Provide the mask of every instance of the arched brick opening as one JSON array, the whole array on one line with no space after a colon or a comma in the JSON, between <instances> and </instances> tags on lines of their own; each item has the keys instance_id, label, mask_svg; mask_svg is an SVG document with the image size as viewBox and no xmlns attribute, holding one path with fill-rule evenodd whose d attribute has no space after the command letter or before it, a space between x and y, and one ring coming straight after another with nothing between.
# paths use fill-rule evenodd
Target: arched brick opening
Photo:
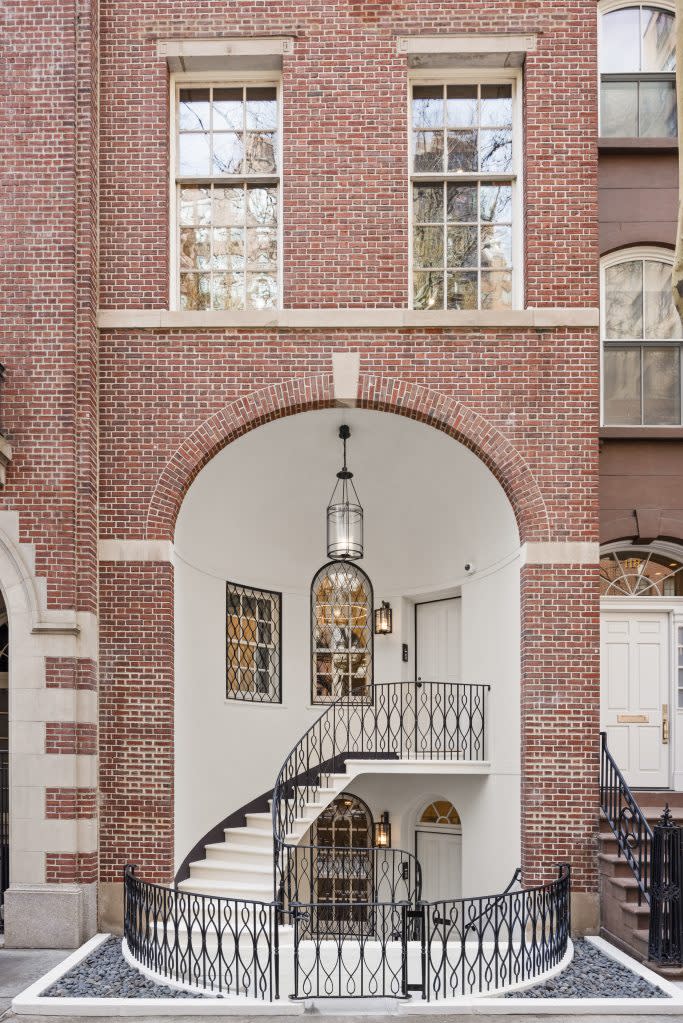
<instances>
[{"instance_id":1,"label":"arched brick opening","mask_svg":"<svg viewBox=\"0 0 683 1023\"><path fill-rule=\"evenodd\" d=\"M360 374L357 406L404 416L420 421L446 433L475 453L499 481L514 510L522 541L547 541L550 537L548 515L538 483L521 455L503 434L480 414L455 399L434 390L390 378ZM332 374L320 374L291 380L252 392L230 403L199 426L177 449L167 463L155 487L147 515L146 538L172 540L177 516L186 493L201 469L223 448L246 433L273 420L303 412L336 406Z\"/></svg>"}]
</instances>

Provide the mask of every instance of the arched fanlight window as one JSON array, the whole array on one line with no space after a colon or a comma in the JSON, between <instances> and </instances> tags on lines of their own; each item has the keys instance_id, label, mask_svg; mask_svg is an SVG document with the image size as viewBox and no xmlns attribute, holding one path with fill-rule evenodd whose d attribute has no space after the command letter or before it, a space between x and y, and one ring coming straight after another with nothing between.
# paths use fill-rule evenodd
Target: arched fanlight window
<instances>
[{"instance_id":1,"label":"arched fanlight window","mask_svg":"<svg viewBox=\"0 0 683 1023\"><path fill-rule=\"evenodd\" d=\"M450 801L444 800L435 800L428 805L423 812L419 820L420 825L437 826L461 826L461 821L458 812Z\"/></svg>"},{"instance_id":2,"label":"arched fanlight window","mask_svg":"<svg viewBox=\"0 0 683 1023\"><path fill-rule=\"evenodd\" d=\"M604 258L602 265L602 299L601 326L603 350L603 417L605 425L681 425L681 322L674 306L671 292L673 253L669 250L649 247L623 250Z\"/></svg>"},{"instance_id":3,"label":"arched fanlight window","mask_svg":"<svg viewBox=\"0 0 683 1023\"><path fill-rule=\"evenodd\" d=\"M343 696L357 697L360 701L368 697L372 680L373 639L372 630L373 593L369 578L356 564L347 562L331 562L320 569L313 580L311 593L312 685L312 699L314 703L326 703Z\"/></svg>"},{"instance_id":4,"label":"arched fanlight window","mask_svg":"<svg viewBox=\"0 0 683 1023\"><path fill-rule=\"evenodd\" d=\"M661 550L656 550L650 547L627 547L602 553L600 565L601 585L601 597L664 597L683 596L683 562Z\"/></svg>"},{"instance_id":5,"label":"arched fanlight window","mask_svg":"<svg viewBox=\"0 0 683 1023\"><path fill-rule=\"evenodd\" d=\"M600 134L604 137L632 138L637 137L675 137L677 133L675 79L675 18L673 1L657 4L620 2L616 0L604 0L600 5L600 23L599 42L601 89L600 118Z\"/></svg>"}]
</instances>

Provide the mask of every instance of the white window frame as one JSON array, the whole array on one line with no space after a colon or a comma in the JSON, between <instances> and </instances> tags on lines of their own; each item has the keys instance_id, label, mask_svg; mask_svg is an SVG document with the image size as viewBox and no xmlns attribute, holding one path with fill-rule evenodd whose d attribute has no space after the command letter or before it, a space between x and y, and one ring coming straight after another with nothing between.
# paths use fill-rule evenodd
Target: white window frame
<instances>
[{"instance_id":1,"label":"white window frame","mask_svg":"<svg viewBox=\"0 0 683 1023\"><path fill-rule=\"evenodd\" d=\"M598 125L598 137L602 141L602 125L601 121L602 115L602 36L603 16L618 10L624 10L629 8L646 6L665 11L676 15L676 5L675 0L655 0L651 3L647 3L643 0L599 0L597 15L598 19L597 34L598 43L597 52L598 60L597 93ZM676 140L676 136L672 136L672 141ZM613 136L605 136L609 139Z\"/></svg>"},{"instance_id":2,"label":"white window frame","mask_svg":"<svg viewBox=\"0 0 683 1023\"><path fill-rule=\"evenodd\" d=\"M607 429L644 430L680 430L683 423L683 339L664 341L664 346L678 344L681 350L680 379L681 424L631 424L620 425L605 423L605 371L604 364L605 342L606 284L606 270L621 263L636 260L654 260L667 263L673 267L674 261L674 250L659 246L635 246L616 250L601 258L600 264L600 424ZM658 340L640 340L640 346L651 344L657 346ZM638 343L638 339L623 339L626 345L633 344L634 348ZM611 345L618 346L621 339L609 339ZM643 382L641 376L641 413L642 411L642 386Z\"/></svg>"},{"instance_id":3,"label":"white window frame","mask_svg":"<svg viewBox=\"0 0 683 1023\"><path fill-rule=\"evenodd\" d=\"M418 313L426 310L416 310L413 301L413 184L421 180L444 180L458 182L510 180L512 187L512 279L511 310L524 309L524 266L523 193L524 142L523 121L523 77L521 69L477 69L450 71L431 69L408 74L407 84L407 157L408 189L408 264L407 307ZM513 160L511 171L506 174L456 173L413 173L412 107L412 90L415 85L485 85L512 84L512 141ZM480 308L468 312L488 312ZM443 312L450 311L444 305Z\"/></svg>"},{"instance_id":4,"label":"white window frame","mask_svg":"<svg viewBox=\"0 0 683 1023\"><path fill-rule=\"evenodd\" d=\"M218 88L241 86L259 86L275 88L278 114L276 150L278 173L268 177L277 182L278 197L277 258L278 284L276 305L272 311L283 309L284 278L283 253L283 126L282 79L280 73L248 72L178 72L170 74L169 105L169 302L169 311L180 311L180 258L177 173L179 92L181 88L214 86ZM243 310L205 310L202 312L243 314L254 313L253 309L247 307ZM243 175L234 175L235 181L250 180ZM215 183L230 179L217 178Z\"/></svg>"}]
</instances>

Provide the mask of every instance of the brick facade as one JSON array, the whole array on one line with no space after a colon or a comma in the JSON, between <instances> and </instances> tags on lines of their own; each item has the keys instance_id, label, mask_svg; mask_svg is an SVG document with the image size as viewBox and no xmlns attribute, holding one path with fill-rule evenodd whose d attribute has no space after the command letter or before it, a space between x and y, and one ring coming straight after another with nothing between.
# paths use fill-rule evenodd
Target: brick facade
<instances>
[{"instance_id":1,"label":"brick facade","mask_svg":"<svg viewBox=\"0 0 683 1023\"><path fill-rule=\"evenodd\" d=\"M140 4L106 0L99 6L60 0L37 25L31 5L15 0L5 114L11 205L6 264L14 268L1 330L7 378L1 397L2 422L15 450L0 508L19 513L21 541L35 545L37 574L46 579L48 607L98 615L100 670L92 658L50 656L46 663L46 686L89 690L99 684L99 730L92 722L47 722L45 753L99 754L100 880L118 881L125 860L136 861L149 880L169 880L173 869L173 579L170 564L97 563L97 540L170 540L181 500L200 468L229 441L271 419L333 404L331 354L360 352L359 405L419 418L467 445L493 470L513 505L524 541L597 541L599 343L597 327L334 329L254 328L96 329L96 310L168 308L169 75L155 48L158 38L216 38L226 35L290 35L295 48L283 63L284 307L389 309L406 305L408 275L406 61L397 51L397 36L481 32L539 33L524 70L524 180L525 306L578 308L598 306L595 4L586 0L541 5L511 0L492 11L479 0L311 4L303 0ZM572 852L577 890L594 891L598 720L597 567L527 566L523 583L524 865L529 878ZM45 880L93 880L97 860L76 850L46 855ZM90 789L46 789L46 817L77 816L92 804Z\"/></svg>"}]
</instances>

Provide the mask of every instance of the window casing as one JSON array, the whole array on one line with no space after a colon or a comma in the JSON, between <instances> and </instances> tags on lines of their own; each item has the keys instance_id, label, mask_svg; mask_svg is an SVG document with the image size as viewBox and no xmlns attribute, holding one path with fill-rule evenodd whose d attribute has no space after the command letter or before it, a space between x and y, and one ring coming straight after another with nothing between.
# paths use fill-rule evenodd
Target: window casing
<instances>
[{"instance_id":1,"label":"window casing","mask_svg":"<svg viewBox=\"0 0 683 1023\"><path fill-rule=\"evenodd\" d=\"M675 20L673 4L617 3L607 0L600 7L600 133L602 137L664 137L675 138L677 134L675 80Z\"/></svg>"},{"instance_id":2,"label":"window casing","mask_svg":"<svg viewBox=\"0 0 683 1023\"><path fill-rule=\"evenodd\" d=\"M521 76L517 73L459 77L417 77L410 82L409 111L410 157L411 275L410 285L411 305L417 309L470 309L503 310L521 306L521 173L522 151L521 114Z\"/></svg>"},{"instance_id":3,"label":"window casing","mask_svg":"<svg viewBox=\"0 0 683 1023\"><path fill-rule=\"evenodd\" d=\"M226 698L257 703L281 703L281 609L282 599L280 593L256 589L229 582L226 585Z\"/></svg>"},{"instance_id":4,"label":"window casing","mask_svg":"<svg viewBox=\"0 0 683 1023\"><path fill-rule=\"evenodd\" d=\"M372 621L373 595L369 578L356 564L348 562L331 562L319 570L312 583L311 596L312 703L328 703L340 697L355 697L360 702L370 699L373 669L373 644Z\"/></svg>"},{"instance_id":5,"label":"window casing","mask_svg":"<svg viewBox=\"0 0 683 1023\"><path fill-rule=\"evenodd\" d=\"M281 306L281 108L279 83L271 80L204 80L194 77L174 76L172 167L173 171L172 222L173 253L171 306L185 310L260 310Z\"/></svg>"},{"instance_id":6,"label":"window casing","mask_svg":"<svg viewBox=\"0 0 683 1023\"><path fill-rule=\"evenodd\" d=\"M681 348L683 333L671 292L673 253L663 249L649 248L624 250L605 258L602 265L602 294L601 327L603 350L603 423L610 426L681 426L682 397Z\"/></svg>"}]
</instances>

